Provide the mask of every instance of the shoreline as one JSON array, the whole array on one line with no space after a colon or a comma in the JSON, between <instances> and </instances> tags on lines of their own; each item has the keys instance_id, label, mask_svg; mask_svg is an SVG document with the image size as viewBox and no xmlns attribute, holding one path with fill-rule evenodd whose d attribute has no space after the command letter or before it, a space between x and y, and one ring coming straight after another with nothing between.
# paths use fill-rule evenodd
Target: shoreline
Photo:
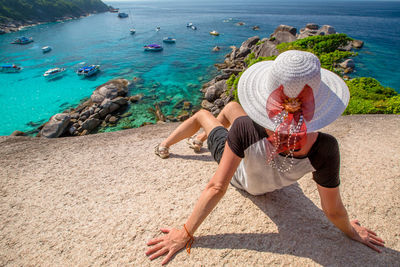
<instances>
[{"instance_id":1,"label":"shoreline","mask_svg":"<svg viewBox=\"0 0 400 267\"><path fill-rule=\"evenodd\" d=\"M23 29L36 26L49 23L55 23L62 22L84 18L95 14L102 13L104 13L102 12L91 12L93 13L88 13L84 15L82 15L78 17L72 17L66 16L53 21L38 21L30 23L31 22L27 22L12 20L7 23L1 23L0 21L0 34L5 34L17 32L23 30ZM109 11L104 11L104 12L108 12Z\"/></svg>"}]
</instances>

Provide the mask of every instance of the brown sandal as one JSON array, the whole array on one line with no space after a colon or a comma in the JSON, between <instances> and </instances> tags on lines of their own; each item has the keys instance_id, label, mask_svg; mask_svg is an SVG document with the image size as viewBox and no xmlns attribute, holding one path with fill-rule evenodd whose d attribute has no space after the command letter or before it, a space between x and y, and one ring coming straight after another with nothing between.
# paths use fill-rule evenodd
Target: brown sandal
<instances>
[{"instance_id":1,"label":"brown sandal","mask_svg":"<svg viewBox=\"0 0 400 267\"><path fill-rule=\"evenodd\" d=\"M203 145L203 142L197 139L197 135L193 135L195 136L190 137L187 139L187 143L191 149L192 148L195 152L200 152Z\"/></svg>"},{"instance_id":2,"label":"brown sandal","mask_svg":"<svg viewBox=\"0 0 400 267\"><path fill-rule=\"evenodd\" d=\"M169 153L169 148L167 147L160 146L160 144L158 144L155 148L155 154L159 156L159 157L163 159L168 158L170 154Z\"/></svg>"}]
</instances>

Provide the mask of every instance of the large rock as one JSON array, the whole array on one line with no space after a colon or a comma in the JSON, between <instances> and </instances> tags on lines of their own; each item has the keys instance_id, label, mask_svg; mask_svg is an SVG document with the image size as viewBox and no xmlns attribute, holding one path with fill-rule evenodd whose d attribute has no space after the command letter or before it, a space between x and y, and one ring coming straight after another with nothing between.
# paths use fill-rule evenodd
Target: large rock
<instances>
[{"instance_id":1,"label":"large rock","mask_svg":"<svg viewBox=\"0 0 400 267\"><path fill-rule=\"evenodd\" d=\"M124 96L128 93L128 89L129 81L125 79L114 79L102 85L98 86L91 96L91 100L95 103L102 103L106 98L110 99L114 99L118 96Z\"/></svg>"},{"instance_id":2,"label":"large rock","mask_svg":"<svg viewBox=\"0 0 400 267\"><path fill-rule=\"evenodd\" d=\"M280 52L276 49L276 45L275 43L270 41L266 41L257 48L254 52L255 52L255 56L256 58L261 57L268 57L274 55L278 55L279 53Z\"/></svg>"},{"instance_id":3,"label":"large rock","mask_svg":"<svg viewBox=\"0 0 400 267\"><path fill-rule=\"evenodd\" d=\"M82 129L87 130L89 132L96 128L101 122L101 120L93 118L89 119L86 119L88 120L84 121L82 125L81 124Z\"/></svg>"},{"instance_id":4,"label":"large rock","mask_svg":"<svg viewBox=\"0 0 400 267\"><path fill-rule=\"evenodd\" d=\"M307 29L314 30L318 30L319 26L318 24L312 23L308 23L305 28Z\"/></svg>"},{"instance_id":5,"label":"large rock","mask_svg":"<svg viewBox=\"0 0 400 267\"><path fill-rule=\"evenodd\" d=\"M46 123L40 132L40 136L46 137L49 138L56 138L62 135L67 128L71 118L70 118L69 114L64 113L60 113L51 117L48 123Z\"/></svg>"},{"instance_id":6,"label":"large rock","mask_svg":"<svg viewBox=\"0 0 400 267\"><path fill-rule=\"evenodd\" d=\"M291 32L285 31L278 31L278 32L273 35L273 36L278 44L283 43L293 42L297 40L297 38L295 34L294 36Z\"/></svg>"},{"instance_id":7,"label":"large rock","mask_svg":"<svg viewBox=\"0 0 400 267\"><path fill-rule=\"evenodd\" d=\"M244 49L240 49L236 56L236 58L243 58L247 56L247 55L251 53L251 49L250 48L246 48Z\"/></svg>"},{"instance_id":8,"label":"large rock","mask_svg":"<svg viewBox=\"0 0 400 267\"><path fill-rule=\"evenodd\" d=\"M273 34L271 35L275 36L277 33L282 32L287 32L294 36L296 36L297 32L297 29L294 27L288 25L284 25L282 24L280 25L275 29Z\"/></svg>"},{"instance_id":9,"label":"large rock","mask_svg":"<svg viewBox=\"0 0 400 267\"><path fill-rule=\"evenodd\" d=\"M251 49L260 39L258 36L254 36L252 37L251 37L242 43L241 48L240 46L239 52L241 52L247 49Z\"/></svg>"},{"instance_id":10,"label":"large rock","mask_svg":"<svg viewBox=\"0 0 400 267\"><path fill-rule=\"evenodd\" d=\"M346 59L344 62L340 63L340 67L344 68L345 69L349 68L353 69L355 68L355 64L353 59Z\"/></svg>"},{"instance_id":11,"label":"large rock","mask_svg":"<svg viewBox=\"0 0 400 267\"><path fill-rule=\"evenodd\" d=\"M222 93L226 91L227 87L226 80L223 80L216 82L214 85L209 87L206 92L205 95L206 100L210 102L214 102Z\"/></svg>"},{"instance_id":12,"label":"large rock","mask_svg":"<svg viewBox=\"0 0 400 267\"><path fill-rule=\"evenodd\" d=\"M352 44L353 47L358 49L363 47L364 42L360 40L354 40L353 39Z\"/></svg>"},{"instance_id":13,"label":"large rock","mask_svg":"<svg viewBox=\"0 0 400 267\"><path fill-rule=\"evenodd\" d=\"M336 34L336 32L335 28L329 25L324 25L317 31L317 35L325 35Z\"/></svg>"}]
</instances>

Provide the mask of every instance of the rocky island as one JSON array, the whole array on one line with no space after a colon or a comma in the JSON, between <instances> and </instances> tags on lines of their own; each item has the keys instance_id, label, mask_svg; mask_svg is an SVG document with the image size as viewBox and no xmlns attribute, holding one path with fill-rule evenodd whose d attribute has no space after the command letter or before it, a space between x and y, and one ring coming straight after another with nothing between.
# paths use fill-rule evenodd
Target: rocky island
<instances>
[{"instance_id":1,"label":"rocky island","mask_svg":"<svg viewBox=\"0 0 400 267\"><path fill-rule=\"evenodd\" d=\"M35 25L41 23L58 21L82 17L94 13L105 12L109 10L109 7L100 0L32 0L28 1L18 0L0 1L0 34L18 31L21 27Z\"/></svg>"}]
</instances>

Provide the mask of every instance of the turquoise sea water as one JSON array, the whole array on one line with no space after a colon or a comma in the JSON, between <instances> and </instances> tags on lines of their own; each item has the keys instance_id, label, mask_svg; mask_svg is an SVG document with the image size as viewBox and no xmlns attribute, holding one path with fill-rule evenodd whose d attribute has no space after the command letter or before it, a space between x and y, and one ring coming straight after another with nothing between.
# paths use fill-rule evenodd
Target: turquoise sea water
<instances>
[{"instance_id":1,"label":"turquoise sea water","mask_svg":"<svg viewBox=\"0 0 400 267\"><path fill-rule=\"evenodd\" d=\"M16 63L24 68L19 74L0 74L0 135L9 135L15 130L29 131L46 121L53 115L79 103L83 99L89 97L97 86L113 78L120 77L130 79L137 77L141 81L129 94L141 93L146 96L140 104L132 105L128 111L133 114L121 120L118 127L107 129L116 130L125 127L137 127L145 121L153 121L152 115L147 110L155 102L164 101L162 108L166 114L177 114L178 110L174 109L174 105L183 99L198 105L202 96L199 90L202 84L216 74L213 64L222 61L232 45L240 46L241 42L252 36L268 37L279 24L285 24L301 28L307 23L328 24L334 26L338 32L343 32L354 38L364 40L365 45L356 59L356 72L352 76L371 76L377 78L383 85L393 87L400 93L400 77L398 73L400 66L400 2L349 2L327 1L323 2L269 1L203 1L199 4L188 1L154 1L116 2L109 3L130 15L128 19L119 19L115 13L105 13L93 15L85 18L58 23L51 23L28 28L19 32L0 36L0 63ZM97 76L87 79L81 79L73 72L81 66L83 62L101 65L101 71ZM143 52L143 45L156 42L161 44L162 37L171 36L177 39L176 44L164 44L164 50L159 53ZM55 66L68 68L65 75L58 80L46 81L42 76L46 70ZM35 42L24 46L10 45L11 40L23 35L34 38ZM53 46L53 51L44 55L40 48L47 45ZM187 22L193 22L198 28L197 32L185 27ZM208 32L215 29L222 34L217 37L211 36ZM210 51L216 44L223 49L216 53ZM136 28L135 36L128 33L131 26ZM260 31L251 30L254 25L260 26ZM235 26L240 21L246 22L245 26ZM159 32L155 31L156 26L162 27ZM230 18L229 22L223 22Z\"/></svg>"}]
</instances>

